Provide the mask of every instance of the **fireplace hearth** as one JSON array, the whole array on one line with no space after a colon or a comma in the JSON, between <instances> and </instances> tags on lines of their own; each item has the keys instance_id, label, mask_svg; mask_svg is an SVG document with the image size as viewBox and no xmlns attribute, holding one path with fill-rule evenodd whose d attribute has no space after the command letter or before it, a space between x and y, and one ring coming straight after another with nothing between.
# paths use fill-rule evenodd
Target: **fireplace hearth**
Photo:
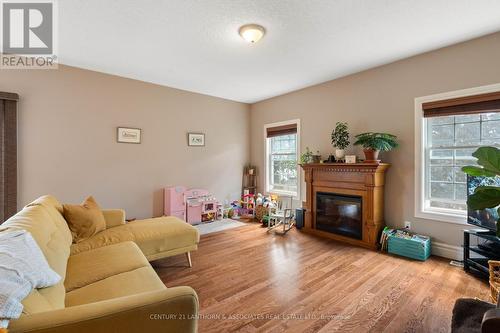
<instances>
[{"instance_id":1,"label":"fireplace hearth","mask_svg":"<svg viewBox=\"0 0 500 333\"><path fill-rule=\"evenodd\" d=\"M384 225L384 196L385 174L390 165L383 163L359 163L353 164L335 163L302 164L305 173L306 189L306 201L302 204L306 211L303 231L312 234L369 248L376 249L378 244L378 238Z\"/></svg>"},{"instance_id":2,"label":"fireplace hearth","mask_svg":"<svg viewBox=\"0 0 500 333\"><path fill-rule=\"evenodd\" d=\"M362 198L359 196L350 196L340 195L333 193L317 192L316 197L316 229L357 239L362 239Z\"/></svg>"}]
</instances>

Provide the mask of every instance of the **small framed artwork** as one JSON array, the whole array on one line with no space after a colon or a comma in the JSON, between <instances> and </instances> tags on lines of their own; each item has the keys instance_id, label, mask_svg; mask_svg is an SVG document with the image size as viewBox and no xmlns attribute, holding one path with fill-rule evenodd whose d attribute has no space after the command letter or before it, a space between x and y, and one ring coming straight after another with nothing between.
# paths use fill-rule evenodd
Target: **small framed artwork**
<instances>
[{"instance_id":1,"label":"small framed artwork","mask_svg":"<svg viewBox=\"0 0 500 333\"><path fill-rule=\"evenodd\" d=\"M349 164L355 164L356 162L356 155L346 155L345 158L345 162Z\"/></svg>"},{"instance_id":2,"label":"small framed artwork","mask_svg":"<svg viewBox=\"0 0 500 333\"><path fill-rule=\"evenodd\" d=\"M122 143L127 143L140 144L141 142L141 129L135 128L118 127L117 130L117 142Z\"/></svg>"},{"instance_id":3,"label":"small framed artwork","mask_svg":"<svg viewBox=\"0 0 500 333\"><path fill-rule=\"evenodd\" d=\"M205 146L205 134L201 133L188 133L188 146Z\"/></svg>"}]
</instances>

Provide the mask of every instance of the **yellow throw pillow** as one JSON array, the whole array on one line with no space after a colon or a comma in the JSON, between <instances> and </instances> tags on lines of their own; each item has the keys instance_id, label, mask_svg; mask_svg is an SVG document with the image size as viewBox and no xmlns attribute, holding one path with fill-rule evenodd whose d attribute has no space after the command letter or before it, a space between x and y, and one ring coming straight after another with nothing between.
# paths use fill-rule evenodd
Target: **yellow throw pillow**
<instances>
[{"instance_id":1,"label":"yellow throw pillow","mask_svg":"<svg viewBox=\"0 0 500 333\"><path fill-rule=\"evenodd\" d=\"M78 243L96 234L97 233L106 229L106 225L104 216L99 206L91 195L81 205L65 204L63 206L63 214L73 235L73 242Z\"/></svg>"}]
</instances>

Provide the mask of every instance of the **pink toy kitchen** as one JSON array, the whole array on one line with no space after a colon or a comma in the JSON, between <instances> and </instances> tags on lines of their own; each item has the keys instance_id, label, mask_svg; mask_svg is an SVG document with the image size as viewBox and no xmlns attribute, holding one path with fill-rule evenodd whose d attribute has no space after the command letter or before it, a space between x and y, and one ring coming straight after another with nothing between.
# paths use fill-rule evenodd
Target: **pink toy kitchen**
<instances>
[{"instance_id":1,"label":"pink toy kitchen","mask_svg":"<svg viewBox=\"0 0 500 333\"><path fill-rule=\"evenodd\" d=\"M204 222L210 222L223 217L219 215L221 206L213 195L208 191L204 189L188 189L183 186L164 187L164 215L171 216L175 216L191 224L198 224Z\"/></svg>"}]
</instances>

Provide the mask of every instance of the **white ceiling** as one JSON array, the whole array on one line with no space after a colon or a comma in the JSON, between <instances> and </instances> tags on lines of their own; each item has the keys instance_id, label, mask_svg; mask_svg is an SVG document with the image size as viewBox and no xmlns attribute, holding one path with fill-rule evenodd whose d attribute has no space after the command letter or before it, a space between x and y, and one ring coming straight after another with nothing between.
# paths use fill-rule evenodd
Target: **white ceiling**
<instances>
[{"instance_id":1,"label":"white ceiling","mask_svg":"<svg viewBox=\"0 0 500 333\"><path fill-rule=\"evenodd\" d=\"M60 0L59 5L59 58L61 63L238 101L251 103L414 55L500 30L500 0L163 0ZM238 35L238 27L248 23L258 23L266 28L267 34L257 45L246 44Z\"/></svg>"}]
</instances>

